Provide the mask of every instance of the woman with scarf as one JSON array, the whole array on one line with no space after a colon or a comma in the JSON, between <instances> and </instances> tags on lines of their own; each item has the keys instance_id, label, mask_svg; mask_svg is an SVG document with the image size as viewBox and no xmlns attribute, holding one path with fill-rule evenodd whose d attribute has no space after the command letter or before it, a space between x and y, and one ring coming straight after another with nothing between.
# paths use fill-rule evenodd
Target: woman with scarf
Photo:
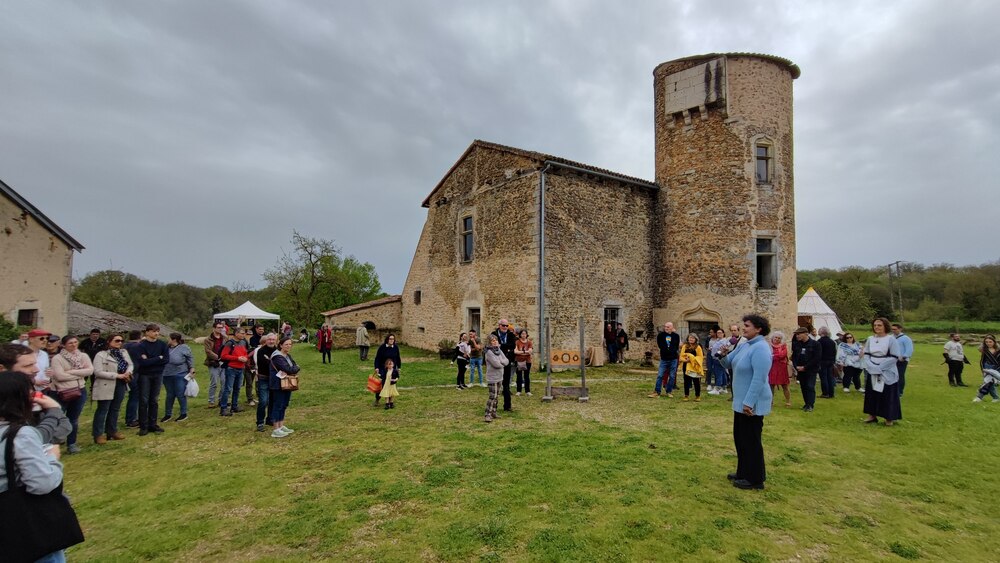
<instances>
[{"instance_id":1,"label":"woman with scarf","mask_svg":"<svg viewBox=\"0 0 1000 563\"><path fill-rule=\"evenodd\" d=\"M876 423L881 416L885 421L885 426L892 426L895 421L902 418L898 389L899 377L896 364L899 357L899 344L890 332L890 322L881 316L872 322L872 330L874 334L867 339L862 349L862 365L866 374L864 406L864 413L868 415L864 423Z\"/></svg>"},{"instance_id":2,"label":"woman with scarf","mask_svg":"<svg viewBox=\"0 0 1000 563\"><path fill-rule=\"evenodd\" d=\"M72 431L67 439L67 454L75 454L81 450L77 442L79 417L86 403L87 396L86 383L87 378L93 374L94 368L89 356L78 349L78 340L76 336L68 335L63 338L63 350L53 358L53 372L51 388L56 392L57 400L63 408L72 426Z\"/></svg>"},{"instance_id":3,"label":"woman with scarf","mask_svg":"<svg viewBox=\"0 0 1000 563\"><path fill-rule=\"evenodd\" d=\"M121 335L113 335L108 343L108 349L98 352L93 360L95 378L92 388L92 397L97 403L92 426L92 433L95 444L102 445L109 440L122 440L126 437L118 430L117 425L122 404L128 384L132 377L134 366L128 353L123 349L124 339Z\"/></svg>"}]
</instances>

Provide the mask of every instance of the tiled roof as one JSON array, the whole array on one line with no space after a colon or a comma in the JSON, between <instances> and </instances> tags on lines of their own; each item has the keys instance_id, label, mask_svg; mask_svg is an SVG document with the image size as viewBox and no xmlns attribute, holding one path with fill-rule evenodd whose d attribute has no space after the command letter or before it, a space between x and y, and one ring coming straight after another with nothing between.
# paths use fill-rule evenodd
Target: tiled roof
<instances>
[{"instance_id":1,"label":"tiled roof","mask_svg":"<svg viewBox=\"0 0 1000 563\"><path fill-rule=\"evenodd\" d=\"M394 295L375 300L347 306L333 310L320 313L324 316L330 316L364 309L401 301L401 295Z\"/></svg>"},{"instance_id":2,"label":"tiled roof","mask_svg":"<svg viewBox=\"0 0 1000 563\"><path fill-rule=\"evenodd\" d=\"M37 221L54 235L61 239L68 247L79 252L83 250L84 246L77 241L34 206L4 182L0 179L0 191L26 212L36 219Z\"/></svg>"},{"instance_id":3,"label":"tiled roof","mask_svg":"<svg viewBox=\"0 0 1000 563\"><path fill-rule=\"evenodd\" d=\"M483 148L505 152L532 159L538 161L540 168L543 163L551 163L557 166L561 164L587 170L612 177L620 181L653 189L658 189L658 185L654 182L639 178L622 174L609 170L536 151L532 151L476 139L473 141L467 149L447 172L422 203L422 207L429 207L431 198L449 176L475 148Z\"/></svg>"}]
</instances>

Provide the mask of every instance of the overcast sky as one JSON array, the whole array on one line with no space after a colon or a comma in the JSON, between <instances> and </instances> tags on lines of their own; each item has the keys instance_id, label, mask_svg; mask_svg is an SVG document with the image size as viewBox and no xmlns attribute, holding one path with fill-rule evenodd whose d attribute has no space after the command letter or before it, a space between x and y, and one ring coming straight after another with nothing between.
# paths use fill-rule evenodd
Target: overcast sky
<instances>
[{"instance_id":1,"label":"overcast sky","mask_svg":"<svg viewBox=\"0 0 1000 563\"><path fill-rule=\"evenodd\" d=\"M653 180L652 69L665 60L712 52L761 52L789 58L803 70L794 84L796 209L799 269L884 264L894 261L967 264L998 260L997 161L1000 157L1000 70L995 27L1000 15L999 1L793 2L702 1L614 2L573 0L509 2L387 2L195 1L63 2L5 0L0 5L0 177L87 247L75 260L75 277L110 267L164 282L182 281L196 285L263 284L260 275L288 245L293 228L309 236L334 239L346 253L375 265L385 291L400 293L427 212L419 204L474 138L535 150Z\"/></svg>"}]
</instances>

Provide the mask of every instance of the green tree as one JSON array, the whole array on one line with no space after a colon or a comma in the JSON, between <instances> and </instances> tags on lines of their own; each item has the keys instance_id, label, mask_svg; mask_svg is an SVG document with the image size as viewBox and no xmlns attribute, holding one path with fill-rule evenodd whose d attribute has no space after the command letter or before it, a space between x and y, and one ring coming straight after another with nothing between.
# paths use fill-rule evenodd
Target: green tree
<instances>
[{"instance_id":1,"label":"green tree","mask_svg":"<svg viewBox=\"0 0 1000 563\"><path fill-rule=\"evenodd\" d=\"M320 312L373 299L382 295L380 283L372 265L360 262L352 256L342 259L339 247L331 240L307 237L293 230L292 251L279 258L275 266L267 270L263 276L274 296L273 306L275 311L298 326L312 326L320 322Z\"/></svg>"}]
</instances>

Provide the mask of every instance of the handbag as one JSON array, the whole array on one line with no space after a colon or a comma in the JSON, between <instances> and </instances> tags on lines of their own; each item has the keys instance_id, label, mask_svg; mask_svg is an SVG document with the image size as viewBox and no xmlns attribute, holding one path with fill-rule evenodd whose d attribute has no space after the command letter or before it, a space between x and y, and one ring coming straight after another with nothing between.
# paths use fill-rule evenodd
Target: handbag
<instances>
[{"instance_id":1,"label":"handbag","mask_svg":"<svg viewBox=\"0 0 1000 563\"><path fill-rule=\"evenodd\" d=\"M77 387L70 389L65 389L57 391L57 397L61 403L68 403L73 402L81 398L82 394L82 388Z\"/></svg>"},{"instance_id":2,"label":"handbag","mask_svg":"<svg viewBox=\"0 0 1000 563\"><path fill-rule=\"evenodd\" d=\"M280 386L282 391L293 391L299 389L299 377L296 375L284 375L286 376L280 379Z\"/></svg>"},{"instance_id":3,"label":"handbag","mask_svg":"<svg viewBox=\"0 0 1000 563\"><path fill-rule=\"evenodd\" d=\"M46 555L83 542L84 537L75 512L63 492L62 482L48 494L40 495L28 493L25 486L18 484L17 474L19 473L14 460L14 439L21 427L8 427L6 435L6 446L4 451L8 490L0 494L0 520L3 524L0 528L0 543L3 547L4 560L16 563L35 561Z\"/></svg>"},{"instance_id":4,"label":"handbag","mask_svg":"<svg viewBox=\"0 0 1000 563\"><path fill-rule=\"evenodd\" d=\"M367 389L370 392L375 393L379 393L382 388L382 381L377 372L368 376Z\"/></svg>"}]
</instances>

